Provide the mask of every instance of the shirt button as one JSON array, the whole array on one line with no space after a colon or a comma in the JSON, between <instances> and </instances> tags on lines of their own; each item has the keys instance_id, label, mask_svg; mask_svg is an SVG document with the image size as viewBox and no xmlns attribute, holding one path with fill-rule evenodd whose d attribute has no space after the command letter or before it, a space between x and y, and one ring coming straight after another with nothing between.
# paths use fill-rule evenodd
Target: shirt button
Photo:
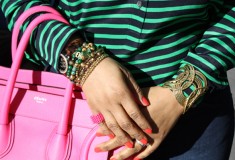
<instances>
[{"instance_id":1,"label":"shirt button","mask_svg":"<svg viewBox=\"0 0 235 160\"><path fill-rule=\"evenodd\" d=\"M137 4L137 5L139 8L142 7L142 1L138 1Z\"/></svg>"}]
</instances>

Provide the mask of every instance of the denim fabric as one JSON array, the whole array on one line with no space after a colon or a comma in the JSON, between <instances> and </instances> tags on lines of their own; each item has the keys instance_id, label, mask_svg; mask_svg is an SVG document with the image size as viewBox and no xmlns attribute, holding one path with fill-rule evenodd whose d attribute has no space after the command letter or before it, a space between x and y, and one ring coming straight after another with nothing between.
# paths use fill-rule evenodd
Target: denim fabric
<instances>
[{"instance_id":1,"label":"denim fabric","mask_svg":"<svg viewBox=\"0 0 235 160\"><path fill-rule=\"evenodd\" d=\"M232 144L234 132L234 112L231 93L228 86L225 90L219 91L214 91L205 95L203 102L195 108L190 109L186 114L181 117L177 124L165 140L157 150L150 156L145 160L228 160Z\"/></svg>"}]
</instances>

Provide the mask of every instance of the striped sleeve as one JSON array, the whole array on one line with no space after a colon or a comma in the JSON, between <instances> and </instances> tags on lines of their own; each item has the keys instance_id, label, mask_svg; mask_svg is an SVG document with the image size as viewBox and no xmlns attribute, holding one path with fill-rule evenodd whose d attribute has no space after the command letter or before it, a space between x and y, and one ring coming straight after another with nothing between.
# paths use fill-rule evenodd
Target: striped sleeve
<instances>
[{"instance_id":1,"label":"striped sleeve","mask_svg":"<svg viewBox=\"0 0 235 160\"><path fill-rule=\"evenodd\" d=\"M78 30L63 23L54 20L50 20L40 24L34 31L31 37L30 44L30 52L26 53L26 58L31 60L38 64L49 65L53 66L54 69L57 69L58 60L59 54L62 50L68 39L76 32L78 32ZM23 12L31 7L39 5L49 6L49 1L37 0L0 0L1 9L4 13L8 23L8 29L12 30L15 22L22 12ZM26 29L28 24L35 16L32 16L29 20L25 22L22 28L22 33Z\"/></svg>"},{"instance_id":2,"label":"striped sleeve","mask_svg":"<svg viewBox=\"0 0 235 160\"><path fill-rule=\"evenodd\" d=\"M204 33L199 43L195 47L190 49L187 56L181 63L183 65L188 63L193 65L205 75L210 82L212 88L222 88L228 84L227 78L226 71L234 67L235 65L235 0L228 0L227 4L222 4L222 1L214 1L210 3L221 3L221 10L218 14L217 18L212 22L210 26Z\"/></svg>"}]
</instances>

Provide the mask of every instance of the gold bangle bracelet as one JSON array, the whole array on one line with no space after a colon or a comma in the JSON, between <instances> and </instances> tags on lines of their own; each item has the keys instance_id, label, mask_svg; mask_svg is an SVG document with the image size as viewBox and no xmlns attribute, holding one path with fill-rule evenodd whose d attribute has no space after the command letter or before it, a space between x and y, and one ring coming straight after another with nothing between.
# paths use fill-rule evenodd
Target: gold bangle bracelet
<instances>
[{"instance_id":1,"label":"gold bangle bracelet","mask_svg":"<svg viewBox=\"0 0 235 160\"><path fill-rule=\"evenodd\" d=\"M108 55L107 54L103 54L97 58L89 67L85 73L81 78L80 85L82 87L85 81L95 68L101 61L108 57Z\"/></svg>"}]
</instances>

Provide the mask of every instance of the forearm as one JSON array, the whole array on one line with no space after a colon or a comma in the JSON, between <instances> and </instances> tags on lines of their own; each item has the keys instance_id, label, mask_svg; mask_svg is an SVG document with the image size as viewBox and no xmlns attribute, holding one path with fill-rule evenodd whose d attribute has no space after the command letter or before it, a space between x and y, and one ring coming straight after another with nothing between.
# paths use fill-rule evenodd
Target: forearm
<instances>
[{"instance_id":1,"label":"forearm","mask_svg":"<svg viewBox=\"0 0 235 160\"><path fill-rule=\"evenodd\" d=\"M60 22L52 20L50 20L42 23L36 28L32 34L29 47L30 51L26 57L32 61L39 64L50 65L56 70L58 66L58 60L59 56L66 44L70 37L76 34L76 36L81 36L81 31L77 30L77 29ZM45 1L37 0L28 1L24 0L1 0L0 3L8 23L8 27L11 31L15 22L22 13L29 8L40 5L49 6L49 2L46 3ZM21 28L21 32L20 37L24 31L27 27L31 20L40 14L35 14L30 17L23 25Z\"/></svg>"},{"instance_id":2,"label":"forearm","mask_svg":"<svg viewBox=\"0 0 235 160\"><path fill-rule=\"evenodd\" d=\"M196 69L203 73L209 81L210 87L220 89L225 87L228 83L227 78L226 71L234 67L235 65L235 6L235 0L231 0L229 1L225 1L221 2L221 8L218 8L218 11L213 18L210 23L210 27L205 31L197 45L189 50L188 54L181 63L182 65L189 64L193 65ZM214 1L210 3L215 3Z\"/></svg>"}]
</instances>

